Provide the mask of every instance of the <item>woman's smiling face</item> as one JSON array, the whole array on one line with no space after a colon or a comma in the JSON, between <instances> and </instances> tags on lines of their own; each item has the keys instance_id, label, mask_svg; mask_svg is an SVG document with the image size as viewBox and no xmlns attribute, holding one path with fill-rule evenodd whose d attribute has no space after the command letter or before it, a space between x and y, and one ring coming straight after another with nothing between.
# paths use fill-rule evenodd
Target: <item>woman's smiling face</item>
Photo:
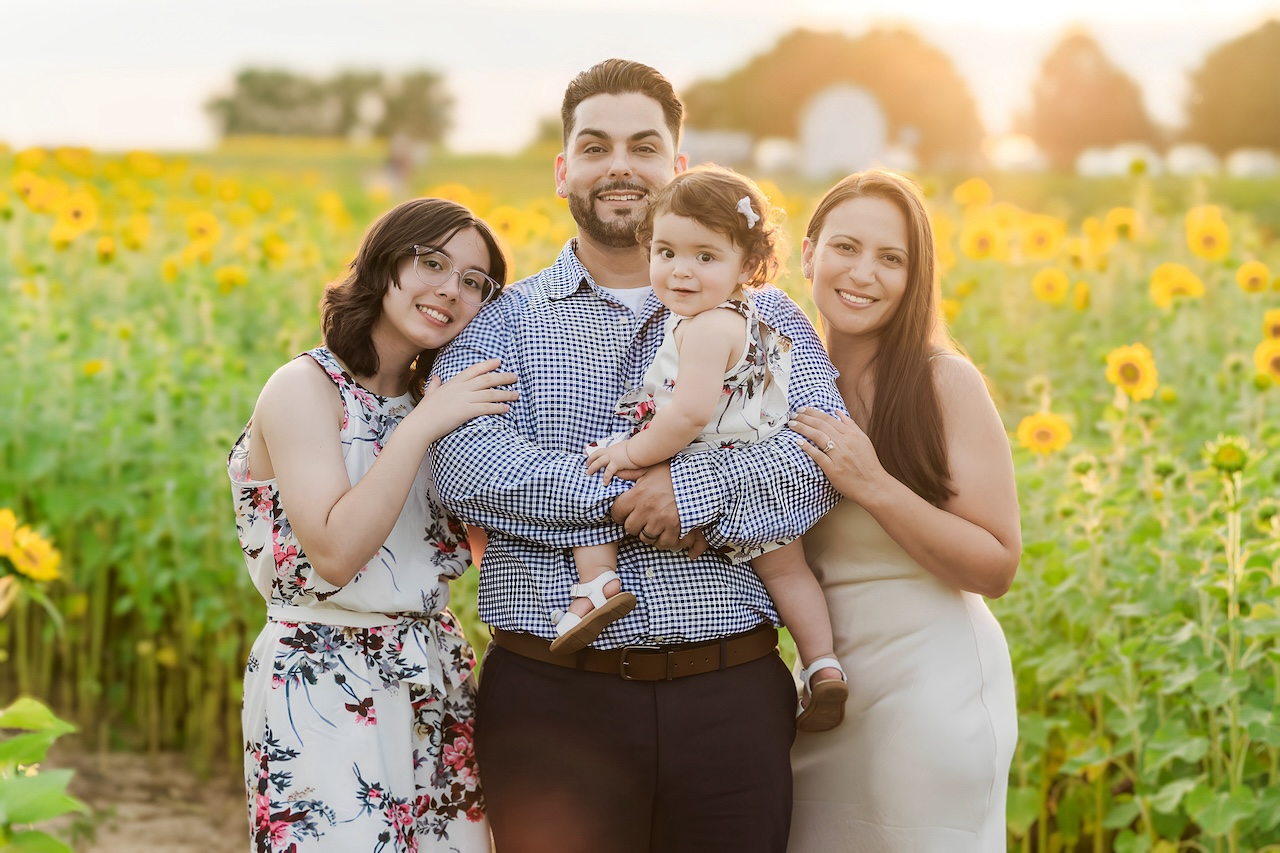
<instances>
[{"instance_id":1,"label":"woman's smiling face","mask_svg":"<svg viewBox=\"0 0 1280 853\"><path fill-rule=\"evenodd\" d=\"M877 336L885 330L899 307L906 292L910 267L908 252L909 242L906 217L895 203L873 196L862 196L849 199L832 208L815 238L805 238L802 245L802 266L812 285L813 301L827 323L829 333L856 336Z\"/></svg>"}]
</instances>

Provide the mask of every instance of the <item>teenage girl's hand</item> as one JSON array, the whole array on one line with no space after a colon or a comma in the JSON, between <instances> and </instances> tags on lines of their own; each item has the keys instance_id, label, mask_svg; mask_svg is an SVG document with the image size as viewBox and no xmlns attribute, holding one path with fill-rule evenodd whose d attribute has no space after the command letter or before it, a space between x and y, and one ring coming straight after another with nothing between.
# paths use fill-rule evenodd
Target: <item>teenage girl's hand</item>
<instances>
[{"instance_id":1,"label":"teenage girl's hand","mask_svg":"<svg viewBox=\"0 0 1280 853\"><path fill-rule=\"evenodd\" d=\"M632 471L636 469L627 450L628 441L624 441L617 444L596 448L588 454L587 465L587 475L592 475L598 471L604 470L603 484L608 485L619 472Z\"/></svg>"},{"instance_id":2,"label":"teenage girl's hand","mask_svg":"<svg viewBox=\"0 0 1280 853\"><path fill-rule=\"evenodd\" d=\"M868 437L853 419L840 412L837 418L816 409L806 407L798 410L795 419L789 422L789 427L809 441L799 443L801 447L817 464L833 485L843 496L864 505L870 498L885 486L891 477L884 469Z\"/></svg>"},{"instance_id":3,"label":"teenage girl's hand","mask_svg":"<svg viewBox=\"0 0 1280 853\"><path fill-rule=\"evenodd\" d=\"M510 410L509 403L519 398L516 390L504 390L501 386L513 385L517 380L516 374L508 372L501 373L495 372L502 362L498 359L490 359L476 364L461 371L445 383L433 376L415 410L405 419L416 418L425 423L433 441L476 417L503 414Z\"/></svg>"}]
</instances>

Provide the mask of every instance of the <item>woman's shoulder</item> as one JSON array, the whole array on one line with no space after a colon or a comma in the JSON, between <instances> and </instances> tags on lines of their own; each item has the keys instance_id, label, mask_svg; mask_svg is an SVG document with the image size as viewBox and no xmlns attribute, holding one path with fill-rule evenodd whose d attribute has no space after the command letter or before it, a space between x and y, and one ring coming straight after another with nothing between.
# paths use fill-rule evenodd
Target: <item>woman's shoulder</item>
<instances>
[{"instance_id":1,"label":"woman's shoulder","mask_svg":"<svg viewBox=\"0 0 1280 853\"><path fill-rule=\"evenodd\" d=\"M319 351L313 350L298 356L278 368L266 382L260 394L257 406L258 410L289 412L304 404L314 405L318 402L325 401L341 406L340 394L336 393L339 380L332 371L341 372L341 367L327 350L322 352L328 355L329 364L323 363L324 355L316 356Z\"/></svg>"},{"instance_id":2,"label":"woman's shoulder","mask_svg":"<svg viewBox=\"0 0 1280 853\"><path fill-rule=\"evenodd\" d=\"M935 385L941 401L944 405L953 397L965 398L976 395L989 399L990 395L987 380L978 368L967 356L953 350L937 349L930 354L928 359Z\"/></svg>"}]
</instances>

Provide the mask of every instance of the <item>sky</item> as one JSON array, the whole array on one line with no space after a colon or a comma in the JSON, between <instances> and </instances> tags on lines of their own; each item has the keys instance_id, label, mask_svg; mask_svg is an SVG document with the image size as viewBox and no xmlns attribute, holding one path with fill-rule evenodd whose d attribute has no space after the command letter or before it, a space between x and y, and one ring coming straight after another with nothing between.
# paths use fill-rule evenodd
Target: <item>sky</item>
<instances>
[{"instance_id":1,"label":"sky","mask_svg":"<svg viewBox=\"0 0 1280 853\"><path fill-rule=\"evenodd\" d=\"M772 46L783 33L800 26L858 34L878 25L907 25L947 54L969 85L989 133L1006 132L1017 112L1028 107L1031 88L1043 58L1068 27L1083 26L1094 35L1113 60L1140 84L1153 118L1169 125L1181 123L1187 73L1197 68L1209 50L1280 14L1280 0L1060 0L1051 4L1022 0L715 0L361 0L221 0L215 3L160 0L0 0L7 38L0 54L0 141L13 146L74 144L106 149L195 149L213 144L217 134L202 105L212 97L228 91L237 69L272 66L322 76L344 69L375 69L393 73L425 68L442 72L455 103L448 145L458 151L514 152L530 141L540 118L555 114L568 79L601 59L618 56L646 62L661 70L679 89L703 78L723 76Z\"/></svg>"}]
</instances>

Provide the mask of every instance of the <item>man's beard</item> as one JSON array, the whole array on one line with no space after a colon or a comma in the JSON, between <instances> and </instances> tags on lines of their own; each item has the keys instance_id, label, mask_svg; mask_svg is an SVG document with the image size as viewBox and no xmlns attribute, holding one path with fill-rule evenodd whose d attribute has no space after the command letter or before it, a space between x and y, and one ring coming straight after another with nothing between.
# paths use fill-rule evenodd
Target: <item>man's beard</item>
<instances>
[{"instance_id":1,"label":"man's beard","mask_svg":"<svg viewBox=\"0 0 1280 853\"><path fill-rule=\"evenodd\" d=\"M624 190L632 190L648 196L647 189L640 184L616 182L584 194L569 193L568 200L570 211L581 232L595 242L613 248L626 248L638 245L635 231L643 215L642 208L637 215L618 216L605 220L598 216L594 209L594 198L600 193Z\"/></svg>"}]
</instances>

